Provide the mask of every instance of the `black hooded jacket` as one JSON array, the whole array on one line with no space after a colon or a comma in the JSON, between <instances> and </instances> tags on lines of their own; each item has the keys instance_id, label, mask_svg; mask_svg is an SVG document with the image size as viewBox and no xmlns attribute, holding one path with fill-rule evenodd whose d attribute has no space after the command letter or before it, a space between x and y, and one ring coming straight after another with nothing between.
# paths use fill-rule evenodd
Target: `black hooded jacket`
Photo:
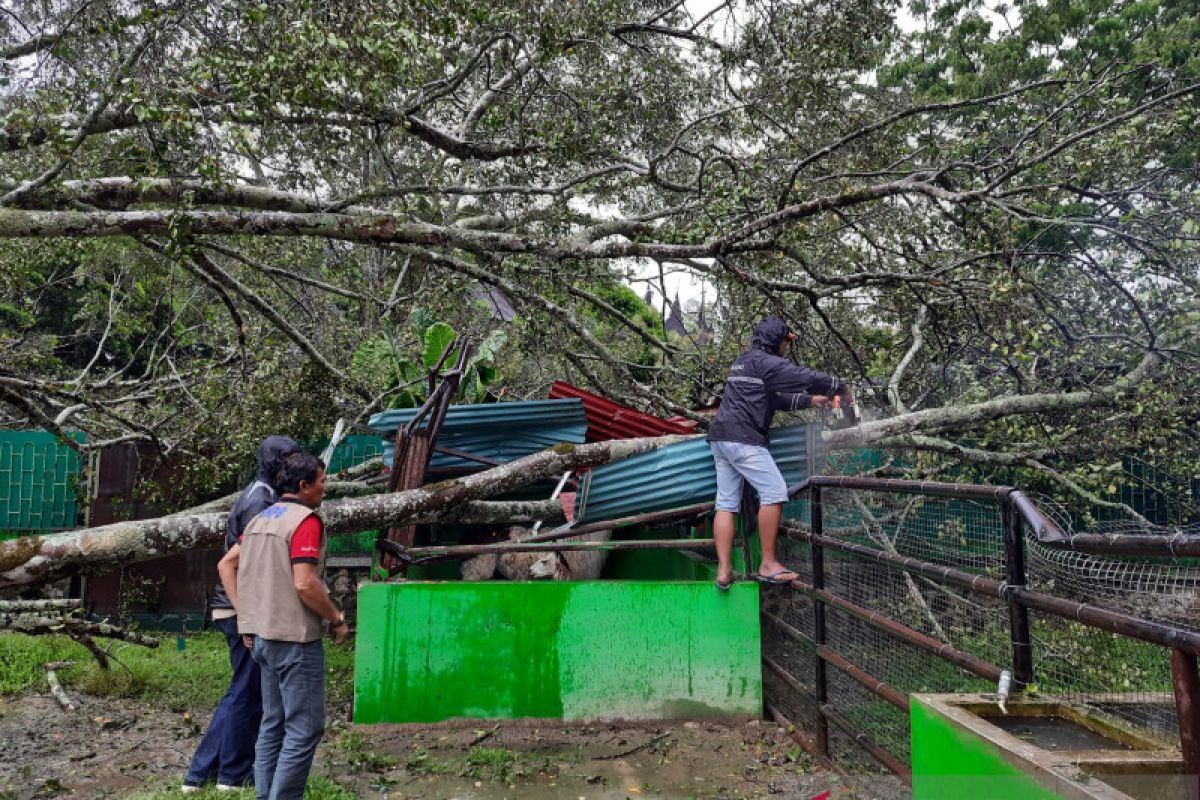
<instances>
[{"instance_id":1,"label":"black hooded jacket","mask_svg":"<svg viewBox=\"0 0 1200 800\"><path fill-rule=\"evenodd\" d=\"M228 552L239 541L246 527L254 517L275 503L278 495L275 485L275 475L286 457L294 453L302 452L301 447L293 440L285 436L270 435L260 444L257 454L257 467L254 479L235 501L227 516L224 546L224 552ZM228 609L232 606L222 584L218 578L211 604L212 609Z\"/></svg>"},{"instance_id":2,"label":"black hooded jacket","mask_svg":"<svg viewBox=\"0 0 1200 800\"><path fill-rule=\"evenodd\" d=\"M836 395L846 387L838 378L793 363L778 355L780 345L790 333L787 324L778 316L769 316L754 329L750 350L738 357L729 371L718 411L707 436L708 441L726 441L766 447L771 421L776 410L796 410L809 407L811 395Z\"/></svg>"}]
</instances>

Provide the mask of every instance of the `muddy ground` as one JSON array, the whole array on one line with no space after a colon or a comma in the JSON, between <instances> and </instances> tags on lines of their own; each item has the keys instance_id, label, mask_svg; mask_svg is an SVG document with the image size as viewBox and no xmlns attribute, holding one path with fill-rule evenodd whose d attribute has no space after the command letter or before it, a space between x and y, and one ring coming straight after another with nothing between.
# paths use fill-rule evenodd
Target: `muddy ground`
<instances>
[{"instance_id":1,"label":"muddy ground","mask_svg":"<svg viewBox=\"0 0 1200 800\"><path fill-rule=\"evenodd\" d=\"M454 798L486 800L505 798L767 798L811 798L829 790L831 798L896 798L900 789L892 784L849 788L847 781L811 762L778 725L756 721L738 725L692 722L641 724L445 724L426 726L355 726L345 722L345 709L331 709L331 723L314 765L314 776L324 775L355 796L373 798ZM67 715L49 695L33 695L0 699L0 799L9 800L80 797L122 797L149 790L166 797L179 782L207 719L131 701L76 696L80 708Z\"/></svg>"}]
</instances>

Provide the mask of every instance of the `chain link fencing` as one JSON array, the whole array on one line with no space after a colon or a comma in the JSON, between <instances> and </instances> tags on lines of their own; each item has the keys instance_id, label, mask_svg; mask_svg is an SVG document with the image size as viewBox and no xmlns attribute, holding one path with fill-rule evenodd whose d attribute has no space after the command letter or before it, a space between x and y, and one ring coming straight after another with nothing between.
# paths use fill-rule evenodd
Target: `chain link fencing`
<instances>
[{"instance_id":1,"label":"chain link fencing","mask_svg":"<svg viewBox=\"0 0 1200 800\"><path fill-rule=\"evenodd\" d=\"M904 697L914 693L996 692L995 684L862 619L875 614L1003 669L1013 670L1013 646L1008 603L1000 597L962 591L928 578L824 547L824 589L858 608L855 613L823 602L825 647L866 674L855 677L825 659L827 707L851 722L866 740L865 746L831 726L829 745L833 758L880 770L878 759L868 755L870 744L882 747L902 762L909 762L909 720L905 709L883 698L868 684L881 681ZM1169 649L1090 627L1047 613L1028 611L1034 667L1030 693L1062 699L1169 744L1178 744ZM822 488L823 534L843 542L1004 582L1007 575L1002 508L999 503L894 492ZM1191 630L1200 627L1200 559L1144 558L1089 555L1038 542L1025 528L1026 586L1036 591ZM781 586L763 594L763 649L765 658L792 676L790 684L769 668L764 671L767 702L801 730L814 731L818 725L816 627L814 599L809 592ZM780 559L797 570L804 585L813 585L812 546L788 537L785 530L780 542ZM1151 535L1200 534L1200 527L1168 528L1107 522L1100 532ZM812 504L806 500L790 503L785 526L811 532ZM1077 533L1069 516L1048 497L1035 497L1034 502L1070 536Z\"/></svg>"}]
</instances>

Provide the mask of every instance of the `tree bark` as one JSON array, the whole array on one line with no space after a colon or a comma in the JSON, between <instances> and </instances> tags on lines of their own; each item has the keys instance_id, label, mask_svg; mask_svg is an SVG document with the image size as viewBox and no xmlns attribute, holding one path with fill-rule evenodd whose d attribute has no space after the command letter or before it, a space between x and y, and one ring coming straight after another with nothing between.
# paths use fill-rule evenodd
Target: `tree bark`
<instances>
[{"instance_id":1,"label":"tree bark","mask_svg":"<svg viewBox=\"0 0 1200 800\"><path fill-rule=\"evenodd\" d=\"M511 521L514 516L530 521L541 519L552 521L563 518L560 505L543 501L494 504L472 502L563 472L590 468L691 438L684 436L664 436L575 445L561 445L473 475L396 493L346 499L322 505L321 514L329 534L349 533L419 520L430 522L455 521ZM120 564L134 563L199 548L221 546L226 515L222 513L192 514L182 513L154 519L116 523L96 528L73 530L40 537L24 537L0 543L0 589L47 582L84 569L92 571Z\"/></svg>"},{"instance_id":2,"label":"tree bark","mask_svg":"<svg viewBox=\"0 0 1200 800\"><path fill-rule=\"evenodd\" d=\"M159 645L159 640L106 622L95 622L67 617L51 617L28 615L16 615L2 614L0 618L0 629L31 635L41 635L62 634L76 637L80 635L95 636L120 640L156 649Z\"/></svg>"},{"instance_id":3,"label":"tree bark","mask_svg":"<svg viewBox=\"0 0 1200 800\"><path fill-rule=\"evenodd\" d=\"M861 447L888 438L916 432L929 433L970 431L985 422L1008 416L1072 411L1092 407L1108 406L1152 376L1161 367L1162 357L1157 351L1148 351L1136 367L1112 383L1092 389L1066 392L1006 396L987 401L959 406L947 406L908 413L828 433L824 436L824 446L829 450Z\"/></svg>"}]
</instances>

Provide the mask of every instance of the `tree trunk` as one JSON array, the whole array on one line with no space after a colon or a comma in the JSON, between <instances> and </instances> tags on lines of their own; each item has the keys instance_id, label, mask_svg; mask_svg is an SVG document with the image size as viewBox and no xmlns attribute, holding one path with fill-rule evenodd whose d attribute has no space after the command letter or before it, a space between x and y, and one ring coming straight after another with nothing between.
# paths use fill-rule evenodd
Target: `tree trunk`
<instances>
[{"instance_id":1,"label":"tree trunk","mask_svg":"<svg viewBox=\"0 0 1200 800\"><path fill-rule=\"evenodd\" d=\"M561 520L561 508L544 501L486 504L473 502L562 472L594 467L689 438L679 435L555 447L479 473L402 492L346 499L322 505L321 514L329 534L350 533L417 520L428 522L460 521L468 517L473 521L514 521L513 518ZM131 564L197 548L221 546L226 515L222 513L191 514L181 513L154 519L116 523L101 527L67 531L45 536L31 536L0 542L0 589L46 582L83 570L93 571L119 564Z\"/></svg>"}]
</instances>

